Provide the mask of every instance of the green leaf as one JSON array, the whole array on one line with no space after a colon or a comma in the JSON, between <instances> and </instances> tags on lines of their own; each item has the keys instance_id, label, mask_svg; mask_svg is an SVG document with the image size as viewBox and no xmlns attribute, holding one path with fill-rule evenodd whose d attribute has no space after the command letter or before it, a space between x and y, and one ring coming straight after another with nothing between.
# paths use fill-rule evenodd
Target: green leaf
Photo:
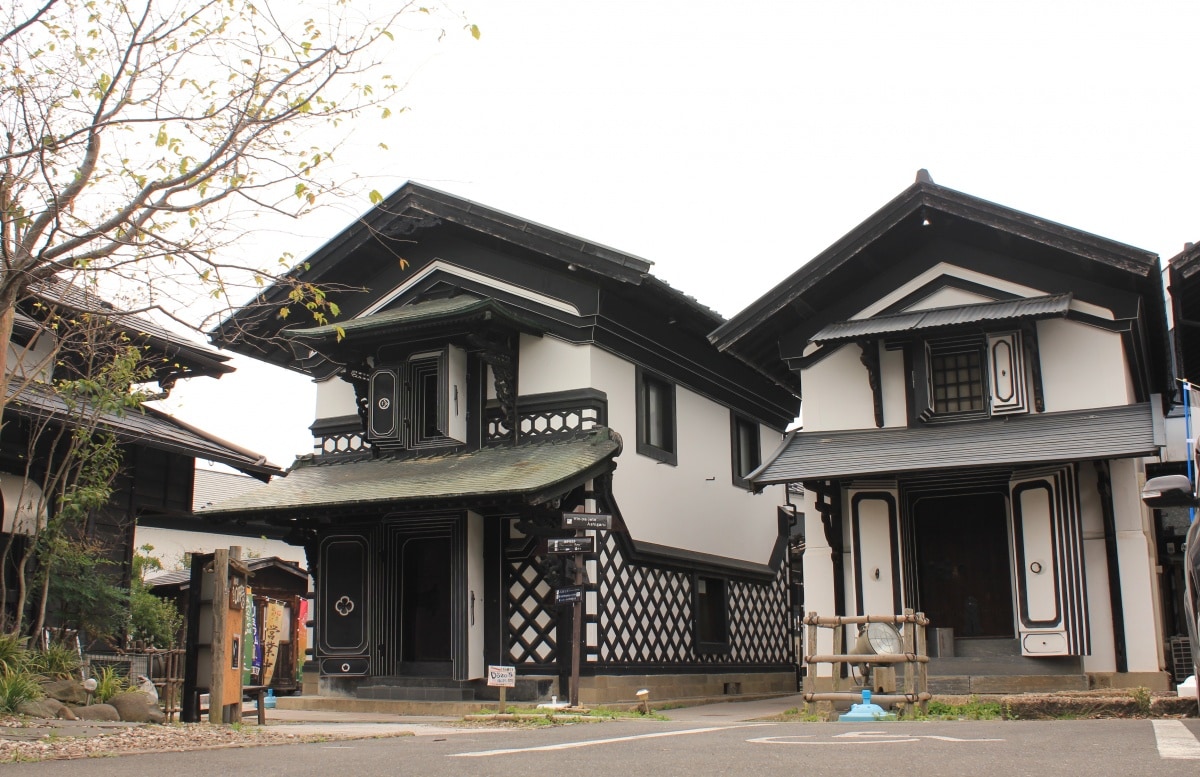
<instances>
[{"instance_id":1,"label":"green leaf","mask_svg":"<svg viewBox=\"0 0 1200 777\"><path fill-rule=\"evenodd\" d=\"M473 38L477 40L480 39L481 33L479 27L475 24L469 24L468 29Z\"/></svg>"},{"instance_id":2,"label":"green leaf","mask_svg":"<svg viewBox=\"0 0 1200 777\"><path fill-rule=\"evenodd\" d=\"M372 190L369 195L370 201L373 205L377 205L381 203L384 199L381 193L377 190Z\"/></svg>"}]
</instances>

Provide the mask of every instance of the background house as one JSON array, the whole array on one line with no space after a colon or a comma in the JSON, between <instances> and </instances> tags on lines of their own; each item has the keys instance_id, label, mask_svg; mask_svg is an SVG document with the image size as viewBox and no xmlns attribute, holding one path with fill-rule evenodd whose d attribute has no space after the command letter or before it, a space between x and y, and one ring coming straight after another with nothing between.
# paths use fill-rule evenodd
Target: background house
<instances>
[{"instance_id":1,"label":"background house","mask_svg":"<svg viewBox=\"0 0 1200 777\"><path fill-rule=\"evenodd\" d=\"M1173 386L1157 256L935 185L923 170L913 185L714 333L714 344L804 396L804 427L749 480L758 486L802 481L806 493L805 610L827 614L895 613L908 606L927 613L935 628L953 629L955 659L945 657L932 668L943 690L977 691L1120 684L1165 688L1164 634L1153 523L1138 497L1146 468L1166 452L1163 418Z\"/></svg>"},{"instance_id":2,"label":"background house","mask_svg":"<svg viewBox=\"0 0 1200 777\"><path fill-rule=\"evenodd\" d=\"M216 505L206 519L269 527L304 545L316 584L315 652L324 692L379 698L466 698L486 691L481 682L486 664L515 665L529 696L565 695L573 608L556 604L556 592L574 580L565 557L547 552L547 540L574 534L561 528L564 510L611 513L613 530L594 532L597 551L587 557L582 641L584 700L627 699L653 675L656 688L677 696L795 688L784 559L790 530L784 488L755 495L745 477L773 450L796 410L792 395L734 358L719 354L705 338L723 319L652 276L644 260L410 183L335 237L294 271L292 281L329 287L342 315L322 327L274 315L289 289L275 286L213 333L220 345L311 375L319 383L315 421L308 418L320 452L296 463L286 478Z\"/></svg>"},{"instance_id":3,"label":"background house","mask_svg":"<svg viewBox=\"0 0 1200 777\"><path fill-rule=\"evenodd\" d=\"M112 432L119 444L120 464L107 505L93 511L71 532L113 563L106 568L113 581L128 587L137 521L183 517L191 513L195 459L217 461L264 481L280 470L259 455L216 438L145 405L139 408L103 407L75 396L69 399L55 387L58 380L88 377L88 361L103 352L90 350L98 342L137 345L144 365L150 370L149 382L165 393L181 379L221 376L231 370L225 356L189 341L141 317L120 314L89 290L56 281L41 283L19 307L7 361L9 369L8 398L0 440L0 489L4 499L4 541L6 549L7 614L11 617L16 606L16 565L58 510L55 494L44 494L48 475L60 465L64 439L75 428ZM85 346L75 335L84 325L94 329Z\"/></svg>"}]
</instances>

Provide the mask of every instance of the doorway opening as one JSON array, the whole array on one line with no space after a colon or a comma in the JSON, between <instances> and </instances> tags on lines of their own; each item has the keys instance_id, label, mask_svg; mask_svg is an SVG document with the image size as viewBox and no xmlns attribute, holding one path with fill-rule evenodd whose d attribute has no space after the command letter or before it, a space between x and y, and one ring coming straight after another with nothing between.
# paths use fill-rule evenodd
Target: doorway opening
<instances>
[{"instance_id":1,"label":"doorway opening","mask_svg":"<svg viewBox=\"0 0 1200 777\"><path fill-rule=\"evenodd\" d=\"M398 668L401 674L451 677L454 651L453 634L453 582L452 537L446 536L409 536L400 540L399 556L400 580L398 630L399 643Z\"/></svg>"},{"instance_id":2,"label":"doorway opening","mask_svg":"<svg viewBox=\"0 0 1200 777\"><path fill-rule=\"evenodd\" d=\"M978 493L974 494L921 497L913 505L919 602L934 628L952 627L956 639L987 638L1015 638L1007 501L1002 493Z\"/></svg>"}]
</instances>

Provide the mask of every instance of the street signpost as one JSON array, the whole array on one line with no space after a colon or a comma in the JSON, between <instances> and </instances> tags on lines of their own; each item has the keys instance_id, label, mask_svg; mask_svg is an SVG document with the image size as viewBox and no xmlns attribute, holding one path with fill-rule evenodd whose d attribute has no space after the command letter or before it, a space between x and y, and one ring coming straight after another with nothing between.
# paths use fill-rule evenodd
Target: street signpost
<instances>
[{"instance_id":1,"label":"street signpost","mask_svg":"<svg viewBox=\"0 0 1200 777\"><path fill-rule=\"evenodd\" d=\"M590 530L611 530L611 514L591 513L572 513L568 512L562 514L562 528Z\"/></svg>"},{"instance_id":2,"label":"street signpost","mask_svg":"<svg viewBox=\"0 0 1200 777\"><path fill-rule=\"evenodd\" d=\"M595 536L589 536L558 538L547 538L547 552L551 554L573 554L578 555L595 553Z\"/></svg>"},{"instance_id":3,"label":"street signpost","mask_svg":"<svg viewBox=\"0 0 1200 777\"><path fill-rule=\"evenodd\" d=\"M574 529L577 536L566 538L551 538L547 540L547 552L554 554L573 554L575 567L573 585L560 588L556 593L556 604L572 604L572 646L569 703L572 708L579 708L579 690L584 593L584 554L596 554L596 536L586 531L607 531L611 529L612 518L611 514L576 512L563 512L561 525L563 529Z\"/></svg>"},{"instance_id":4,"label":"street signpost","mask_svg":"<svg viewBox=\"0 0 1200 777\"><path fill-rule=\"evenodd\" d=\"M584 588L581 586L567 586L557 589L555 603L559 605L568 604L575 604L582 601Z\"/></svg>"}]
</instances>

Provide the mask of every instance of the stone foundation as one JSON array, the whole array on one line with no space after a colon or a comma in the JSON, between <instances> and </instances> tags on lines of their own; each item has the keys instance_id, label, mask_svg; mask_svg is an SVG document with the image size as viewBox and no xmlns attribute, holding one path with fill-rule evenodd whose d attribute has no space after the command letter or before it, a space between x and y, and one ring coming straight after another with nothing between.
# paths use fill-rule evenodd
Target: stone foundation
<instances>
[{"instance_id":1,"label":"stone foundation","mask_svg":"<svg viewBox=\"0 0 1200 777\"><path fill-rule=\"evenodd\" d=\"M651 705L665 701L707 699L715 701L776 695L794 694L798 691L795 672L770 672L761 673L667 674L639 675L606 675L580 678L580 703L586 705L605 705L621 703L637 703L637 692L642 689L648 690Z\"/></svg>"}]
</instances>

